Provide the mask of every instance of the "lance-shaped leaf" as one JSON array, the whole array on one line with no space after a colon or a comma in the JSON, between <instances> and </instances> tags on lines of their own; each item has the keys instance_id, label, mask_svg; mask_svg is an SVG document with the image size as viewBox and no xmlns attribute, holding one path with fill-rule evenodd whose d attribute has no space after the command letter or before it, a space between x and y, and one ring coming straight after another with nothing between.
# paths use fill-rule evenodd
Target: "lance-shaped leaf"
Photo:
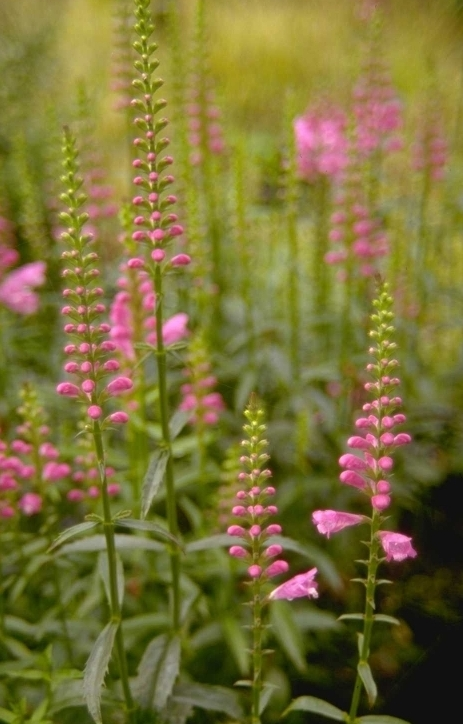
<instances>
[{"instance_id":1,"label":"lance-shaped leaf","mask_svg":"<svg viewBox=\"0 0 463 724\"><path fill-rule=\"evenodd\" d=\"M274 633L284 651L299 672L303 673L307 671L307 664L305 658L305 653L303 644L303 640L294 618L292 607L284 601L274 601L271 606L270 618Z\"/></svg>"},{"instance_id":2,"label":"lance-shaped leaf","mask_svg":"<svg viewBox=\"0 0 463 724\"><path fill-rule=\"evenodd\" d=\"M0 722L6 722L6 724L14 724L18 721L17 716L18 715L13 712L12 712L0 707Z\"/></svg>"},{"instance_id":3,"label":"lance-shaped leaf","mask_svg":"<svg viewBox=\"0 0 463 724\"><path fill-rule=\"evenodd\" d=\"M190 553L213 549L223 547L227 547L235 544L237 540L236 538L225 533L223 534L218 534L195 540L187 544L184 551L188 554Z\"/></svg>"},{"instance_id":4,"label":"lance-shaped leaf","mask_svg":"<svg viewBox=\"0 0 463 724\"><path fill-rule=\"evenodd\" d=\"M99 522L95 521L86 521L71 527L67 529L60 534L53 543L48 550L48 553L60 546L64 543L72 538L81 534L99 525Z\"/></svg>"},{"instance_id":5,"label":"lance-shaped leaf","mask_svg":"<svg viewBox=\"0 0 463 724\"><path fill-rule=\"evenodd\" d=\"M164 545L156 541L138 536L119 534L115 536L116 548L119 551L132 551L138 549L156 552L164 552ZM79 541L75 541L65 545L57 553L57 555L66 555L74 553L95 552L106 550L106 540L104 535L93 535Z\"/></svg>"},{"instance_id":6,"label":"lance-shaped leaf","mask_svg":"<svg viewBox=\"0 0 463 724\"><path fill-rule=\"evenodd\" d=\"M190 682L181 682L175 686L172 695L173 700L188 704L192 706L211 711L216 711L226 713L231 719L241 720L243 716L243 712L240 704L238 695L235 691L219 686Z\"/></svg>"},{"instance_id":7,"label":"lance-shaped leaf","mask_svg":"<svg viewBox=\"0 0 463 724\"><path fill-rule=\"evenodd\" d=\"M181 547L179 541L168 531L160 525L154 522L150 521L128 518L124 518L122 519L118 519L114 521L116 526L129 528L132 529L151 533L154 537L176 545L177 547Z\"/></svg>"},{"instance_id":8,"label":"lance-shaped leaf","mask_svg":"<svg viewBox=\"0 0 463 724\"><path fill-rule=\"evenodd\" d=\"M100 552L98 559L98 571L104 585L107 601L111 606L110 578L109 571L108 557L106 552ZM124 573L122 561L116 552L116 566L117 586L119 605L122 605L124 593Z\"/></svg>"},{"instance_id":9,"label":"lance-shaped leaf","mask_svg":"<svg viewBox=\"0 0 463 724\"><path fill-rule=\"evenodd\" d=\"M366 691L369 704L370 708L374 705L377 695L377 687L372 674L371 669L368 663L364 661L360 661L357 667L358 672L363 684Z\"/></svg>"},{"instance_id":10,"label":"lance-shaped leaf","mask_svg":"<svg viewBox=\"0 0 463 724\"><path fill-rule=\"evenodd\" d=\"M285 716L292 711L305 711L310 712L338 721L347 721L348 714L344 712L326 701L312 696L302 696L293 701L283 714Z\"/></svg>"},{"instance_id":11,"label":"lance-shaped leaf","mask_svg":"<svg viewBox=\"0 0 463 724\"><path fill-rule=\"evenodd\" d=\"M148 645L141 659L136 679L134 683L134 697L142 709L154 709L161 710L165 705L172 691L179 672L181 648L179 637L163 634L153 639Z\"/></svg>"},{"instance_id":12,"label":"lance-shaped leaf","mask_svg":"<svg viewBox=\"0 0 463 724\"><path fill-rule=\"evenodd\" d=\"M160 448L155 452L151 458L148 469L143 482L142 493L142 506L141 513L143 519L148 513L152 503L162 483L166 468L169 456L169 451L164 448Z\"/></svg>"},{"instance_id":13,"label":"lance-shaped leaf","mask_svg":"<svg viewBox=\"0 0 463 724\"><path fill-rule=\"evenodd\" d=\"M83 687L84 696L89 712L94 720L98 724L102 724L100 701L101 701L101 691L111 656L115 638L119 624L115 622L109 622L97 638L86 664L84 672Z\"/></svg>"},{"instance_id":14,"label":"lance-shaped leaf","mask_svg":"<svg viewBox=\"0 0 463 724\"><path fill-rule=\"evenodd\" d=\"M400 621L396 618L395 617L384 614L375 614L374 617L374 621L376 622L380 622L389 623L395 625L400 625Z\"/></svg>"},{"instance_id":15,"label":"lance-shaped leaf","mask_svg":"<svg viewBox=\"0 0 463 724\"><path fill-rule=\"evenodd\" d=\"M191 418L192 414L191 411L182 410L178 409L173 415L169 422L169 428L171 440L174 440L179 434Z\"/></svg>"},{"instance_id":16,"label":"lance-shaped leaf","mask_svg":"<svg viewBox=\"0 0 463 724\"><path fill-rule=\"evenodd\" d=\"M385 715L364 715L355 720L362 724L410 724L407 721L396 717Z\"/></svg>"}]
</instances>

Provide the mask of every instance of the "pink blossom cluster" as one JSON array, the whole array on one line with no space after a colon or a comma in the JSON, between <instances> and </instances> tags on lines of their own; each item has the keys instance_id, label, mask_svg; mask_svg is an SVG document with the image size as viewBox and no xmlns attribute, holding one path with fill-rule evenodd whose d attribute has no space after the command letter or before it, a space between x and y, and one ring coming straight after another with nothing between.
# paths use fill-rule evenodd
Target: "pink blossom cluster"
<instances>
[{"instance_id":1,"label":"pink blossom cluster","mask_svg":"<svg viewBox=\"0 0 463 724\"><path fill-rule=\"evenodd\" d=\"M374 518L382 522L382 514L389 508L391 501L391 485L389 479L394 465L393 454L396 449L411 442L410 434L396 431L406 420L405 416L400 410L403 401L396 393L400 380L395 376L398 362L392 355L397 345L387 339L393 330L390 323L393 316L390 310L392 300L385 289L379 297L378 313L372 317L379 325L371 334L378 344L368 350L374 361L366 368L374 380L364 385L366 391L374 398L362 406L364 414L357 419L356 424L359 433L348 439L348 445L355 453L347 453L340 456L339 463L343 470L340 475L340 482L355 488L369 498ZM332 510L318 510L313 513L312 519L319 532L328 536L347 527L370 521L367 516ZM402 560L416 555L409 538L398 533L383 531L378 535L388 560Z\"/></svg>"},{"instance_id":2,"label":"pink blossom cluster","mask_svg":"<svg viewBox=\"0 0 463 724\"><path fill-rule=\"evenodd\" d=\"M201 340L193 340L189 351L187 367L183 371L183 376L189 380L180 387L182 399L178 408L191 413L190 423L194 425L214 425L218 422L220 413L226 408L221 394L213 389L217 386L217 379L211 372L211 364Z\"/></svg>"},{"instance_id":3,"label":"pink blossom cluster","mask_svg":"<svg viewBox=\"0 0 463 724\"><path fill-rule=\"evenodd\" d=\"M269 469L263 467L270 457L264 451L268 442L261 438L266 426L262 424L263 412L252 400L245 413L249 423L243 427L249 438L242 441L241 445L247 450L247 454L240 457L240 462L243 469L238 476L238 480L246 486L236 493L237 504L233 506L232 513L238 522L229 526L227 531L229 535L238 538L237 544L230 547L229 552L231 556L242 559L246 562L248 575L255 581L265 580L288 571L288 563L278 557L282 554L282 545L275 543L268 543L268 539L283 532L281 526L276 523L269 522L278 512L278 507L270 502L276 493L275 487L266 485L272 474Z\"/></svg>"},{"instance_id":4,"label":"pink blossom cluster","mask_svg":"<svg viewBox=\"0 0 463 724\"><path fill-rule=\"evenodd\" d=\"M42 261L33 262L20 266L6 274L4 273L17 263L19 259L19 253L11 246L11 242L14 238L13 225L6 219L0 216L0 303L17 314L28 315L36 313L39 306L39 297L34 290L45 283L46 264Z\"/></svg>"},{"instance_id":5,"label":"pink blossom cluster","mask_svg":"<svg viewBox=\"0 0 463 724\"><path fill-rule=\"evenodd\" d=\"M188 137L189 143L193 150L190 156L190 162L194 165L199 165L202 161L205 148L212 154L219 155L223 153L225 149L225 144L221 125L220 121L221 113L216 103L213 91L209 91L205 94L205 98L202 103L198 89L192 89L190 92L190 101L187 106L188 124L189 135Z\"/></svg>"},{"instance_id":6,"label":"pink blossom cluster","mask_svg":"<svg viewBox=\"0 0 463 724\"><path fill-rule=\"evenodd\" d=\"M72 469L68 464L60 460L60 454L57 448L47 440L49 429L46 425L41 425L36 434L32 435L31 422L26 422L16 428L17 437L9 443L0 440L0 518L10 518L20 512L27 517L38 514L42 510L46 488L49 484L58 482L69 478Z\"/></svg>"},{"instance_id":7,"label":"pink blossom cluster","mask_svg":"<svg viewBox=\"0 0 463 724\"><path fill-rule=\"evenodd\" d=\"M439 181L443 179L448 160L448 144L444 134L441 117L438 111L437 107L433 107L427 113L423 114L418 136L412 150L413 155L412 160L413 169L426 173L434 181Z\"/></svg>"},{"instance_id":8,"label":"pink blossom cluster","mask_svg":"<svg viewBox=\"0 0 463 724\"><path fill-rule=\"evenodd\" d=\"M326 102L306 111L304 115L297 118L294 123L294 127L296 142L298 170L301 178L313 182L320 176L325 176L335 180L339 179L348 162L348 144L346 131L347 121L345 114L339 109Z\"/></svg>"},{"instance_id":9,"label":"pink blossom cluster","mask_svg":"<svg viewBox=\"0 0 463 724\"><path fill-rule=\"evenodd\" d=\"M153 282L146 272L136 266L131 268L130 262L121 266L121 274L117 283L120 290L115 296L110 308L109 316L112 325L110 333L110 337L116 344L118 351L126 361L134 361L136 357L134 344L138 342L144 342L155 345L157 337L156 332L156 319L154 315L156 300ZM188 315L184 313L177 313L163 323L163 341L166 346L172 345L187 336Z\"/></svg>"},{"instance_id":10,"label":"pink blossom cluster","mask_svg":"<svg viewBox=\"0 0 463 724\"><path fill-rule=\"evenodd\" d=\"M96 284L100 273L97 267L98 255L89 248L93 239L92 235L83 233L83 228L89 216L81 211L87 197L81 193L82 179L77 176L78 156L72 136L67 131L65 135L67 157L66 161L68 189L61 199L68 203L69 211L60 213L60 220L68 225L67 231L62 233L62 240L68 244L69 250L62 252L62 259L69 265L63 272L63 278L72 285L62 290L66 303L61 312L69 320L63 328L70 341L63 349L68 360L64 366L64 371L72 376L74 381L61 382L56 389L60 395L78 399L85 404L90 421L101 421L103 425L127 422L129 416L122 410L106 414L105 409L108 399L122 394L132 389L133 382L128 376L119 375L107 382L107 378L119 373L120 363L113 355L118 346L109 337L112 326L100 318L106 313L106 306L102 301L103 289Z\"/></svg>"},{"instance_id":11,"label":"pink blossom cluster","mask_svg":"<svg viewBox=\"0 0 463 724\"><path fill-rule=\"evenodd\" d=\"M377 260L386 255L389 250L389 245L387 235L379 219L369 211L361 186L359 170L356 166L355 161L351 158L345 179L335 199L335 209L331 215L330 224L329 239L334 248L326 253L325 262L331 265L342 265L340 279L344 280L347 275L346 269L357 270L362 277L369 277L377 273Z\"/></svg>"}]
</instances>

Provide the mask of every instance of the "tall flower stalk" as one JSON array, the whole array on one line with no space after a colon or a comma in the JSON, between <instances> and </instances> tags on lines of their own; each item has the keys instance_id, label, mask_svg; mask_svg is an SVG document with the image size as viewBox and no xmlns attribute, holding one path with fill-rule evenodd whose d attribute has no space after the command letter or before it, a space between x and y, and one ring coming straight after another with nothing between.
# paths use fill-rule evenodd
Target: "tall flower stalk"
<instances>
[{"instance_id":1,"label":"tall flower stalk","mask_svg":"<svg viewBox=\"0 0 463 724\"><path fill-rule=\"evenodd\" d=\"M238 544L230 547L229 552L231 556L247 561L247 573L250 578L251 598L253 643L251 651L252 659L252 678L249 683L252 692L251 719L252 724L259 724L261 711L261 696L263 685L262 670L264 625L263 620L263 608L268 599L264 591L268 579L285 572L288 568L288 564L279 558L282 551L281 545L266 543L269 536L281 534L281 526L275 523L267 524L269 518L278 512L277 506L267 503L275 494L275 488L266 484L272 473L265 466L270 456L265 452L268 444L263 437L266 427L263 423L264 413L253 395L244 414L248 422L243 427L246 437L241 443L246 453L240 457L242 469L237 478L244 487L235 494L239 504L232 508L233 514L239 522L228 527L228 534L239 539Z\"/></svg>"},{"instance_id":2,"label":"tall flower stalk","mask_svg":"<svg viewBox=\"0 0 463 724\"><path fill-rule=\"evenodd\" d=\"M397 345L390 339L394 333L392 303L387 284L381 282L377 297L373 303L375 311L371 316L373 327L369 334L374 343L368 351L373 360L366 368L373 380L365 384L365 389L373 399L362 406L365 414L357 419L356 426L360 433L348 438L348 447L361 454L348 453L341 456L339 462L343 470L340 475L340 482L355 488L368 500L368 514L331 510L318 510L313 513L312 519L319 532L327 537L345 528L364 524L369 526L369 539L365 544L368 549L368 558L359 562L366 567L366 577L354 579L365 587L365 605L362 613L345 614L340 617L343 621L351 619L363 622L363 629L359 636L359 658L349 713L336 710L340 715L335 717L349 724L355 724L363 690L365 690L370 708L374 705L377 695L377 689L369 663L372 632L375 622L398 623L396 619L376 612L376 589L384 580L379 580L377 574L380 564L386 561L402 561L417 555L408 536L387 530L384 526L391 501L391 488L390 477L394 465L393 456L395 449L411 442L411 435L395 430L407 420L400 410L403 401L396 393L400 380L394 375L399 362L393 357ZM334 707L327 703L311 697L302 697L294 702L289 709L314 711L332 718Z\"/></svg>"},{"instance_id":3,"label":"tall flower stalk","mask_svg":"<svg viewBox=\"0 0 463 724\"><path fill-rule=\"evenodd\" d=\"M169 139L160 135L168 123L167 119L162 117L155 120L155 116L167 104L164 99L153 99L163 80L152 77L159 63L153 56L157 46L152 40L154 29L150 12L150 0L135 0L135 32L139 39L133 44L138 57L134 65L140 76L133 81L133 86L139 93L139 97L131 101L138 115L134 121L141 134L133 141L138 154L132 163L137 174L133 180L138 193L132 200L137 213L134 219L135 231L131 238L147 247L146 257L129 260L129 265L145 270L153 282L156 299L154 328L156 341L154 347L156 357L159 397L159 411L162 435L162 447L167 459L165 474L167 517L170 534L178 536L178 523L176 506L171 432L169 426L169 407L167 377L167 357L168 345L164 342L163 328L165 313L164 279L167 274L190 263L190 257L184 252L167 257L167 248L174 239L183 233L183 228L177 224L177 217L170 209L177 199L167 191L175 179L165 171L173 162L172 156L162 154L169 144ZM179 550L170 549L172 584L172 622L174 631L178 631L180 626L180 567ZM150 502L141 505L145 515Z\"/></svg>"},{"instance_id":4,"label":"tall flower stalk","mask_svg":"<svg viewBox=\"0 0 463 724\"><path fill-rule=\"evenodd\" d=\"M78 174L78 154L75 141L69 130L65 128L64 143L64 163L65 173L62 178L66 191L60 197L69 210L61 213L60 218L67 228L61 238L68 248L61 256L68 266L62 275L70 286L62 291L67 303L61 313L71 321L64 326L64 332L74 341L66 345L64 351L69 360L64 368L68 374L72 374L76 382L61 382L56 389L60 395L80 400L86 406L86 421L85 430L92 438L96 456L102 500L103 515L102 519L106 543L109 583L109 597L111 624L116 626L114 635L123 694L130 721L133 715L134 704L130 688L121 619L122 621L114 528L114 521L111 512L108 488L106 457L103 435L108 426L127 422L129 416L123 411L108 412L107 407L110 398L132 389L132 382L128 377L118 376L107 384L103 380L119 369L119 362L109 356L116 350L116 344L107 338L111 325L98 320L107 309L99 300L103 294L103 290L95 284L100 274L96 264L99 256L91 250L92 236L84 231L89 216L81 210L87 199L82 190L83 180ZM92 714L97 722L101 720L98 704Z\"/></svg>"}]
</instances>

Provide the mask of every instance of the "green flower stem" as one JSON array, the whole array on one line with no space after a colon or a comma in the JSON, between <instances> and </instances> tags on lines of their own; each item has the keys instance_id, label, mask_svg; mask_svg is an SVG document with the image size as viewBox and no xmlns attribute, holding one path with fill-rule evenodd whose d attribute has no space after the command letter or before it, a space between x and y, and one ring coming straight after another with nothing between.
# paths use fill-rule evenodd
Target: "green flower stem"
<instances>
[{"instance_id":1,"label":"green flower stem","mask_svg":"<svg viewBox=\"0 0 463 724\"><path fill-rule=\"evenodd\" d=\"M262 624L262 606L260 594L260 583L258 579L253 582L253 650L252 655L253 667L251 724L260 724L260 699L262 688L262 633L263 629Z\"/></svg>"},{"instance_id":2,"label":"green flower stem","mask_svg":"<svg viewBox=\"0 0 463 724\"><path fill-rule=\"evenodd\" d=\"M116 550L114 528L110 507L110 500L107 488L106 462L100 423L96 420L93 424L93 436L100 478L103 507L103 523L107 554L109 579L111 620L118 625L115 642L119 666L119 671L129 722L134 722L135 705L131 694L122 627L121 628L122 616L119 600L116 561Z\"/></svg>"},{"instance_id":3,"label":"green flower stem","mask_svg":"<svg viewBox=\"0 0 463 724\"><path fill-rule=\"evenodd\" d=\"M369 545L370 552L369 556L366 583L366 593L364 619L363 635L359 658L359 663L368 663L370 648L370 643L374 621L375 601L376 579L377 570L380 560L378 556L379 542L377 535L381 524L381 516L379 512L374 509L371 524L371 537ZM363 686L362 680L357 669L357 672L347 724L355 724L361 693Z\"/></svg>"},{"instance_id":4,"label":"green flower stem","mask_svg":"<svg viewBox=\"0 0 463 724\"><path fill-rule=\"evenodd\" d=\"M157 347L156 353L158 376L159 402L163 446L168 452L168 456L165 477L166 493L167 520L170 533L177 538L178 534L178 523L175 493L174 470L171 439L169 424L169 410L167 388L167 366L166 351L163 340L163 306L162 273L160 265L156 265L154 283L156 294L156 325ZM180 627L180 563L179 552L177 548L171 548L170 555L172 582L172 605L173 629L177 632Z\"/></svg>"}]
</instances>

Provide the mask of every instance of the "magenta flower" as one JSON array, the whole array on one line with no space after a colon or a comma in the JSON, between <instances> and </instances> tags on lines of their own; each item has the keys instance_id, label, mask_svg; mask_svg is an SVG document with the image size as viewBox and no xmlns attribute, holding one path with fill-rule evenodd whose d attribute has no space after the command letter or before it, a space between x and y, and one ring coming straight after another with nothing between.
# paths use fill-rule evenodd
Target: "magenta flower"
<instances>
[{"instance_id":1,"label":"magenta flower","mask_svg":"<svg viewBox=\"0 0 463 724\"><path fill-rule=\"evenodd\" d=\"M42 500L41 496L35 493L25 493L19 501L18 506L20 508L24 515L29 516L27 517L37 514L41 511L42 507Z\"/></svg>"},{"instance_id":2,"label":"magenta flower","mask_svg":"<svg viewBox=\"0 0 463 724\"><path fill-rule=\"evenodd\" d=\"M329 538L331 533L335 533L347 527L357 525L365 521L365 516L340 511L328 510L317 510L312 515L312 519L317 528L318 532L325 535Z\"/></svg>"},{"instance_id":3,"label":"magenta flower","mask_svg":"<svg viewBox=\"0 0 463 724\"><path fill-rule=\"evenodd\" d=\"M341 111L329 105L325 104L307 112L302 116L297 118L294 123L299 170L300 176L309 181L314 181L319 176L338 178L347 164L347 152L346 119Z\"/></svg>"},{"instance_id":4,"label":"magenta flower","mask_svg":"<svg viewBox=\"0 0 463 724\"><path fill-rule=\"evenodd\" d=\"M317 568L313 568L305 573L298 574L273 590L269 595L269 599L274 600L280 599L291 600L304 597L313 598L318 598L317 584L314 579L317 572Z\"/></svg>"},{"instance_id":5,"label":"magenta flower","mask_svg":"<svg viewBox=\"0 0 463 724\"><path fill-rule=\"evenodd\" d=\"M33 290L35 288L43 285L45 281L45 273L46 267L45 263L41 261L37 261L22 266L14 270L7 275L0 284L0 302L12 311L22 315L34 314L38 310L39 302L39 297Z\"/></svg>"},{"instance_id":6,"label":"magenta flower","mask_svg":"<svg viewBox=\"0 0 463 724\"><path fill-rule=\"evenodd\" d=\"M386 555L386 560L389 561L393 560L399 562L404 560L407 558L414 558L418 555L412 545L411 538L402 534L388 531L379 531L377 534L380 539L383 548Z\"/></svg>"}]
</instances>

